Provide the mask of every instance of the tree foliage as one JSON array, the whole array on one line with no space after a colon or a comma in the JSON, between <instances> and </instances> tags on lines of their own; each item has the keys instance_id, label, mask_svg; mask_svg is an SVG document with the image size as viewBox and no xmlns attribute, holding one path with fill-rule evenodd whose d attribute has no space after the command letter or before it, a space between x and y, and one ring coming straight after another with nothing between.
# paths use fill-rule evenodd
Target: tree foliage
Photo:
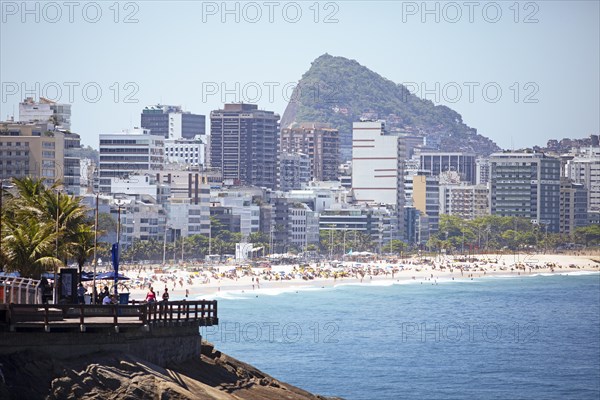
<instances>
[{"instance_id":1,"label":"tree foliage","mask_svg":"<svg viewBox=\"0 0 600 400\"><path fill-rule=\"evenodd\" d=\"M38 278L46 270L52 270L65 265L71 260L77 261L78 265L82 265L89 256L93 247L93 227L87 215L87 210L81 203L79 198L60 192L60 181L46 187L43 180L26 177L12 179L15 190L14 195L6 196L2 209L2 258L5 270L20 272L22 276Z\"/></svg>"}]
</instances>

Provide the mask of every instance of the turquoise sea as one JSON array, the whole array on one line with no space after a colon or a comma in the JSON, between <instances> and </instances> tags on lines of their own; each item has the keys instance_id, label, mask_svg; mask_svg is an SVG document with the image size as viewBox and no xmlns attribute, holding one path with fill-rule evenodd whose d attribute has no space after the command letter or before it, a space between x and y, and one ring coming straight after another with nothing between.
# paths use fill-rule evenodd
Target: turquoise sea
<instances>
[{"instance_id":1,"label":"turquoise sea","mask_svg":"<svg viewBox=\"0 0 600 400\"><path fill-rule=\"evenodd\" d=\"M413 282L403 284L357 285L339 285L333 288L294 289L287 291L264 291L241 294L224 293L219 300L220 326L201 329L201 334L223 352L253 365L276 378L315 393L353 399L600 399L600 274L596 274L542 275L522 277L491 277L465 281L450 281L436 284Z\"/></svg>"}]
</instances>

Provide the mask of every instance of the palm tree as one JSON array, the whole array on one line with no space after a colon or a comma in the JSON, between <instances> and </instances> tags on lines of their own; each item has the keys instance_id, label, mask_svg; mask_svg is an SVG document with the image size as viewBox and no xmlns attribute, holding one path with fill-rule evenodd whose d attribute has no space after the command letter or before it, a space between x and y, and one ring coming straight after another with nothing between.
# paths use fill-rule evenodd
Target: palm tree
<instances>
[{"instance_id":1,"label":"palm tree","mask_svg":"<svg viewBox=\"0 0 600 400\"><path fill-rule=\"evenodd\" d=\"M93 255L95 238L94 230L93 226L83 224L79 224L73 234L74 241L69 243L69 251L77 262L80 280L84 263Z\"/></svg>"},{"instance_id":2,"label":"palm tree","mask_svg":"<svg viewBox=\"0 0 600 400\"><path fill-rule=\"evenodd\" d=\"M42 273L49 267L55 267L60 264L60 260L52 256L56 237L56 233L52 225L38 221L34 218L27 218L16 221L6 221L6 228L7 235L3 239L2 247L8 262L7 269L20 272L21 276L28 277L40 278Z\"/></svg>"},{"instance_id":3,"label":"palm tree","mask_svg":"<svg viewBox=\"0 0 600 400\"><path fill-rule=\"evenodd\" d=\"M60 181L55 182L49 187L44 186L43 179L33 179L29 177L14 178L13 182L17 190L17 196L12 200L11 219L16 222L23 223L27 226L37 223L43 226L44 231L53 231L54 249L54 258L66 261L72 257L80 261L89 250L89 239L91 235L93 244L93 231L89 227L86 207L82 205L79 198L58 192ZM88 225L88 232L84 233L86 229L81 225Z\"/></svg>"}]
</instances>

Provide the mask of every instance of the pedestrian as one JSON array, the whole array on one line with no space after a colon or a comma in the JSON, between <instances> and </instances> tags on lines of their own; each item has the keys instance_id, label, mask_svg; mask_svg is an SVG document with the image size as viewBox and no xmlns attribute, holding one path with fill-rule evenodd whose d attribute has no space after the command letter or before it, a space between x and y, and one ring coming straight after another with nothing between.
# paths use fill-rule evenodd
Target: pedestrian
<instances>
[{"instance_id":1,"label":"pedestrian","mask_svg":"<svg viewBox=\"0 0 600 400\"><path fill-rule=\"evenodd\" d=\"M84 288L82 283L80 282L77 289L77 294L78 304L85 304L85 299L86 289Z\"/></svg>"},{"instance_id":2,"label":"pedestrian","mask_svg":"<svg viewBox=\"0 0 600 400\"><path fill-rule=\"evenodd\" d=\"M102 305L107 305L114 304L115 302L113 296L114 295L107 295L105 296L104 296L102 301Z\"/></svg>"},{"instance_id":3,"label":"pedestrian","mask_svg":"<svg viewBox=\"0 0 600 400\"><path fill-rule=\"evenodd\" d=\"M104 304L104 300L105 298L110 296L108 286L105 286L103 290L100 295L99 302L100 304Z\"/></svg>"},{"instance_id":4,"label":"pedestrian","mask_svg":"<svg viewBox=\"0 0 600 400\"><path fill-rule=\"evenodd\" d=\"M169 298L169 294L168 289L165 285L165 289L163 294L162 297L163 302L168 302Z\"/></svg>"},{"instance_id":5,"label":"pedestrian","mask_svg":"<svg viewBox=\"0 0 600 400\"><path fill-rule=\"evenodd\" d=\"M146 297L146 302L149 303L155 303L156 301L156 295L153 289L153 287L150 287Z\"/></svg>"}]
</instances>

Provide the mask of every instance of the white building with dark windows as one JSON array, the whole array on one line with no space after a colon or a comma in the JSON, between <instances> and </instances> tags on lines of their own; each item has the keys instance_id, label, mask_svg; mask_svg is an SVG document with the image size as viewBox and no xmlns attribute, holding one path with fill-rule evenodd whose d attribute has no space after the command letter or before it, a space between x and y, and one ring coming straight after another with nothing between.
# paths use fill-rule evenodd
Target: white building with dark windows
<instances>
[{"instance_id":1,"label":"white building with dark windows","mask_svg":"<svg viewBox=\"0 0 600 400\"><path fill-rule=\"evenodd\" d=\"M168 162L187 164L193 166L205 166L206 145L206 141L205 137L199 137L195 139L165 139L165 157Z\"/></svg>"},{"instance_id":2,"label":"white building with dark windows","mask_svg":"<svg viewBox=\"0 0 600 400\"><path fill-rule=\"evenodd\" d=\"M486 185L475 185L457 184L445 185L439 186L439 206L440 204L439 214L445 214L458 216L462 219L472 220L489 214L488 195L488 190Z\"/></svg>"},{"instance_id":3,"label":"white building with dark windows","mask_svg":"<svg viewBox=\"0 0 600 400\"><path fill-rule=\"evenodd\" d=\"M49 130L59 129L66 130L70 130L71 126L71 104L60 104L42 97L37 101L30 97L29 97L19 104L19 121L27 123L40 123L47 124Z\"/></svg>"},{"instance_id":4,"label":"white building with dark windows","mask_svg":"<svg viewBox=\"0 0 600 400\"><path fill-rule=\"evenodd\" d=\"M196 170L187 170L167 169L161 175L161 180L164 185L168 185L170 189L169 196L165 204L168 214L168 226L176 237L185 237L197 234L209 235L210 231L210 187L204 174Z\"/></svg>"},{"instance_id":5,"label":"white building with dark windows","mask_svg":"<svg viewBox=\"0 0 600 400\"><path fill-rule=\"evenodd\" d=\"M164 137L153 135L146 129L135 128L134 130L120 133L103 133L99 135L100 144L99 149L100 156L99 167L99 190L103 193L111 193L111 178L123 179L131 175L157 174L163 170L165 161L164 152Z\"/></svg>"},{"instance_id":6,"label":"white building with dark windows","mask_svg":"<svg viewBox=\"0 0 600 400\"><path fill-rule=\"evenodd\" d=\"M352 188L356 202L366 204L385 204L397 206L398 202L399 174L399 143L398 136L389 134L385 129L385 121L362 121L353 123L352 154Z\"/></svg>"}]
</instances>

